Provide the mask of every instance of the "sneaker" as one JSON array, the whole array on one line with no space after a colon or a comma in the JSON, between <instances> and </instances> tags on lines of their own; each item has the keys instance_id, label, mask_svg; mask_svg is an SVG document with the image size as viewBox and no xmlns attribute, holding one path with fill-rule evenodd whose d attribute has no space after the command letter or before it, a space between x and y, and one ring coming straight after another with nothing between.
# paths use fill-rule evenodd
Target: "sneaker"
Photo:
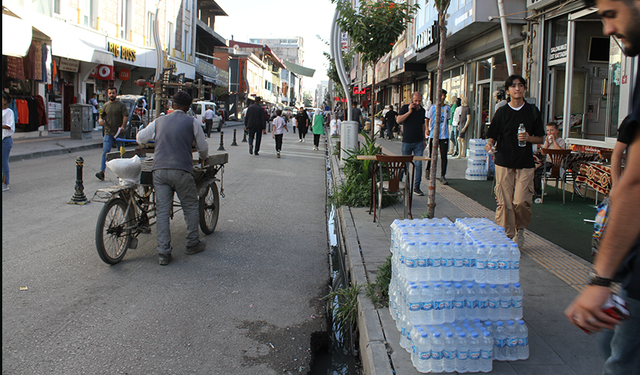
<instances>
[{"instance_id":1,"label":"sneaker","mask_svg":"<svg viewBox=\"0 0 640 375\"><path fill-rule=\"evenodd\" d=\"M303 144L305 141L304 137L302 140Z\"/></svg>"},{"instance_id":2,"label":"sneaker","mask_svg":"<svg viewBox=\"0 0 640 375\"><path fill-rule=\"evenodd\" d=\"M201 241L200 241L194 246L187 246L186 249L185 253L188 255L192 255L203 251L205 250L205 243Z\"/></svg>"},{"instance_id":3,"label":"sneaker","mask_svg":"<svg viewBox=\"0 0 640 375\"><path fill-rule=\"evenodd\" d=\"M299 142L303 142L303 139L299 139Z\"/></svg>"},{"instance_id":4,"label":"sneaker","mask_svg":"<svg viewBox=\"0 0 640 375\"><path fill-rule=\"evenodd\" d=\"M448 185L448 181L446 180L445 176L442 176L440 179L441 184L444 185Z\"/></svg>"},{"instance_id":5,"label":"sneaker","mask_svg":"<svg viewBox=\"0 0 640 375\"><path fill-rule=\"evenodd\" d=\"M4 191L8 191L9 189L9 185L3 183L2 185L2 189L3 193Z\"/></svg>"},{"instance_id":6,"label":"sneaker","mask_svg":"<svg viewBox=\"0 0 640 375\"><path fill-rule=\"evenodd\" d=\"M414 190L414 194L418 196L424 196L424 194L419 188L415 188Z\"/></svg>"},{"instance_id":7,"label":"sneaker","mask_svg":"<svg viewBox=\"0 0 640 375\"><path fill-rule=\"evenodd\" d=\"M249 145L249 154L253 154L253 145Z\"/></svg>"},{"instance_id":8,"label":"sneaker","mask_svg":"<svg viewBox=\"0 0 640 375\"><path fill-rule=\"evenodd\" d=\"M313 149L314 150L316 150L317 152L318 148L319 147L314 146Z\"/></svg>"},{"instance_id":9,"label":"sneaker","mask_svg":"<svg viewBox=\"0 0 640 375\"><path fill-rule=\"evenodd\" d=\"M281 158L281 155L279 151L277 153L277 158Z\"/></svg>"},{"instance_id":10,"label":"sneaker","mask_svg":"<svg viewBox=\"0 0 640 375\"><path fill-rule=\"evenodd\" d=\"M105 172L103 171L99 171L99 172L95 174L95 177L102 181L104 181L105 177Z\"/></svg>"},{"instance_id":11,"label":"sneaker","mask_svg":"<svg viewBox=\"0 0 640 375\"><path fill-rule=\"evenodd\" d=\"M515 236L513 239L513 240L518 246L521 250L523 247L525 242L524 233L524 229L518 229Z\"/></svg>"},{"instance_id":12,"label":"sneaker","mask_svg":"<svg viewBox=\"0 0 640 375\"><path fill-rule=\"evenodd\" d=\"M159 257L158 259L159 265L164 266L168 265L172 259L172 257L171 253L163 254L165 253L159 253Z\"/></svg>"},{"instance_id":13,"label":"sneaker","mask_svg":"<svg viewBox=\"0 0 640 375\"><path fill-rule=\"evenodd\" d=\"M255 153L256 156L259 156L259 154L257 150Z\"/></svg>"}]
</instances>

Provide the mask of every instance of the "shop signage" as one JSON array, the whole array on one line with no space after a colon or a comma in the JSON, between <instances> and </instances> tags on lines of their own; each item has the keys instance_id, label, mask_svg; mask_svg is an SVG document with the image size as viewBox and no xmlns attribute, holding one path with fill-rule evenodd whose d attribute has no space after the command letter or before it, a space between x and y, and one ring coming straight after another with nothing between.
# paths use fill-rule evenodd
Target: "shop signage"
<instances>
[{"instance_id":1,"label":"shop signage","mask_svg":"<svg viewBox=\"0 0 640 375\"><path fill-rule=\"evenodd\" d=\"M77 73L79 70L79 61L75 60L71 60L66 58L60 58L60 63L58 69L62 71L75 72Z\"/></svg>"},{"instance_id":2,"label":"shop signage","mask_svg":"<svg viewBox=\"0 0 640 375\"><path fill-rule=\"evenodd\" d=\"M132 48L126 47L112 42L108 42L108 51L114 54L115 57L134 62L136 59L136 50Z\"/></svg>"},{"instance_id":3,"label":"shop signage","mask_svg":"<svg viewBox=\"0 0 640 375\"><path fill-rule=\"evenodd\" d=\"M434 21L432 25L429 26L417 35L415 43L417 51L420 51L433 45L439 42L439 34L437 30L437 22Z\"/></svg>"},{"instance_id":4,"label":"shop signage","mask_svg":"<svg viewBox=\"0 0 640 375\"><path fill-rule=\"evenodd\" d=\"M567 45L566 43L558 46L551 47L549 57L549 61L565 58L567 57Z\"/></svg>"},{"instance_id":5,"label":"shop signage","mask_svg":"<svg viewBox=\"0 0 640 375\"><path fill-rule=\"evenodd\" d=\"M348 34L347 32L343 32L341 35L341 46L343 50L349 49L348 48Z\"/></svg>"},{"instance_id":6,"label":"shop signage","mask_svg":"<svg viewBox=\"0 0 640 375\"><path fill-rule=\"evenodd\" d=\"M393 58L390 62L390 73L393 73L397 71L405 69L404 68L404 55L400 55Z\"/></svg>"},{"instance_id":7,"label":"shop signage","mask_svg":"<svg viewBox=\"0 0 640 375\"><path fill-rule=\"evenodd\" d=\"M361 95L366 94L366 88L361 90L356 86L354 86L353 89L353 94L356 95Z\"/></svg>"},{"instance_id":8,"label":"shop signage","mask_svg":"<svg viewBox=\"0 0 640 375\"><path fill-rule=\"evenodd\" d=\"M344 98L334 97L334 101L347 102L347 98Z\"/></svg>"},{"instance_id":9,"label":"shop signage","mask_svg":"<svg viewBox=\"0 0 640 375\"><path fill-rule=\"evenodd\" d=\"M105 65L99 65L99 66L93 69L89 76L95 78L99 80L109 80L113 81L114 79L114 71L113 66Z\"/></svg>"},{"instance_id":10,"label":"shop signage","mask_svg":"<svg viewBox=\"0 0 640 375\"><path fill-rule=\"evenodd\" d=\"M123 81L126 81L130 79L131 77L131 71L128 69L120 69L118 72L118 78Z\"/></svg>"}]
</instances>

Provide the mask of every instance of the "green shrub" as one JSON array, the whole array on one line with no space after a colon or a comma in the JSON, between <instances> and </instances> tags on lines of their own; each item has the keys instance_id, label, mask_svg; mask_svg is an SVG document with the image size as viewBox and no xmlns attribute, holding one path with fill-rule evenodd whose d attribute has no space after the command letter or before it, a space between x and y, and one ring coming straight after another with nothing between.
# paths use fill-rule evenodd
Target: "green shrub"
<instances>
[{"instance_id":1,"label":"green shrub","mask_svg":"<svg viewBox=\"0 0 640 375\"><path fill-rule=\"evenodd\" d=\"M392 275L391 264L391 254L386 259L385 263L378 268L378 272L376 276L375 283L367 284L367 296L369 297L376 308L384 307L389 305L389 299L388 290Z\"/></svg>"}]
</instances>

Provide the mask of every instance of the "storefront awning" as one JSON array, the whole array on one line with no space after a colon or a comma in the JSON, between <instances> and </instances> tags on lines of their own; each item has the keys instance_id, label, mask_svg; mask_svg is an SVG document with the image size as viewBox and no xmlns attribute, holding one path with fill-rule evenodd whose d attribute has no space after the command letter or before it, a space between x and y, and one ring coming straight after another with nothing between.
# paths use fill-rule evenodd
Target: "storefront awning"
<instances>
[{"instance_id":1,"label":"storefront awning","mask_svg":"<svg viewBox=\"0 0 640 375\"><path fill-rule=\"evenodd\" d=\"M2 54L7 56L22 57L26 55L32 42L32 25L20 19L6 14L2 14Z\"/></svg>"},{"instance_id":2,"label":"storefront awning","mask_svg":"<svg viewBox=\"0 0 640 375\"><path fill-rule=\"evenodd\" d=\"M35 12L31 12L19 7L11 7L10 11L18 16L23 22L28 23L34 28L51 38L52 50L52 55L80 61L114 66L113 65L113 54L103 49L106 44L106 35L84 29L60 20L55 19ZM5 39L4 26L3 26L3 44ZM16 33L12 33L8 34L13 37Z\"/></svg>"},{"instance_id":3,"label":"storefront awning","mask_svg":"<svg viewBox=\"0 0 640 375\"><path fill-rule=\"evenodd\" d=\"M309 77L313 77L314 73L315 73L315 69L312 69L301 66L289 61L283 60L285 66L287 70L296 74Z\"/></svg>"}]
</instances>

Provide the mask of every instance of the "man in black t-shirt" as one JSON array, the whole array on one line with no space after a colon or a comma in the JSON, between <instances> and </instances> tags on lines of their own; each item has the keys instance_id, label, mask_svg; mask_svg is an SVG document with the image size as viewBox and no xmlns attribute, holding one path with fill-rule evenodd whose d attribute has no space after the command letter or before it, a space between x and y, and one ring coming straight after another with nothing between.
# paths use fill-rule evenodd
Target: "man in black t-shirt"
<instances>
[{"instance_id":1,"label":"man in black t-shirt","mask_svg":"<svg viewBox=\"0 0 640 375\"><path fill-rule=\"evenodd\" d=\"M403 105L396 119L396 122L403 125L402 136L402 154L406 155L423 156L426 139L426 125L425 110L422 106L422 94L419 92L414 92L412 96L412 102L408 104ZM422 161L415 161L415 166L414 195L423 196L424 194L420 189L420 185L422 178Z\"/></svg>"},{"instance_id":2,"label":"man in black t-shirt","mask_svg":"<svg viewBox=\"0 0 640 375\"><path fill-rule=\"evenodd\" d=\"M385 115L386 125L387 135L389 140L393 139L394 138L393 133L397 131L397 126L396 117L398 113L394 110L392 105L389 105L389 109Z\"/></svg>"},{"instance_id":3,"label":"man in black t-shirt","mask_svg":"<svg viewBox=\"0 0 640 375\"><path fill-rule=\"evenodd\" d=\"M495 152L495 177L496 181L495 190L497 204L495 222L504 228L507 237L512 238L521 248L524 244L524 229L530 224L532 213L531 208L533 200L535 166L532 149L532 144L543 143L545 133L538 108L525 102L526 80L518 75L511 75L505 82L505 87L509 92L512 101L497 110L493 118L487 133L488 140L484 150L488 152ZM519 126L524 125L525 131L519 134ZM525 142L522 147L518 142Z\"/></svg>"}]
</instances>

